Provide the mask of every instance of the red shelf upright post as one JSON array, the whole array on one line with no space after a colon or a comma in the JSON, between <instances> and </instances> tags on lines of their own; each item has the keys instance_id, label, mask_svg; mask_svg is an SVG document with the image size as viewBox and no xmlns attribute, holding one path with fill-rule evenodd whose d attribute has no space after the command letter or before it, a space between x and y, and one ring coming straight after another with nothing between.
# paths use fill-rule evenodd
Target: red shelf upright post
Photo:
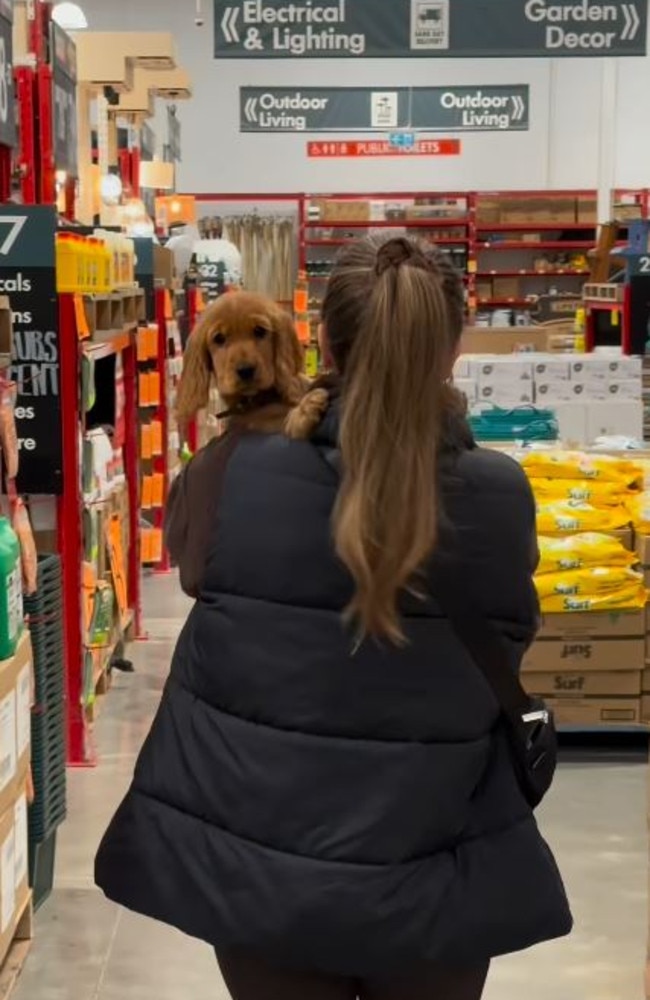
<instances>
[{"instance_id":1,"label":"red shelf upright post","mask_svg":"<svg viewBox=\"0 0 650 1000\"><path fill-rule=\"evenodd\" d=\"M26 205L36 204L36 174L35 118L34 95L34 73L32 69L27 67L19 67L14 72L18 112L19 141L18 166L20 173L20 179L22 202Z\"/></svg>"},{"instance_id":2,"label":"red shelf upright post","mask_svg":"<svg viewBox=\"0 0 650 1000\"><path fill-rule=\"evenodd\" d=\"M59 300L61 403L61 421L63 468L63 490L58 502L58 547L62 558L64 649L67 726L67 758L70 765L87 765L86 730L82 703L83 691L83 664L82 607L81 603L83 543L81 502L79 488L79 472L80 464L79 441L80 412L79 403L79 351L73 295L60 295Z\"/></svg>"},{"instance_id":3,"label":"red shelf upright post","mask_svg":"<svg viewBox=\"0 0 650 1000\"><path fill-rule=\"evenodd\" d=\"M155 527L162 531L164 518L164 506L166 502L169 490L169 436L167 360L168 352L168 343L166 305L167 293L166 289L157 289L155 294L156 310L156 320L158 328L158 346L157 365L160 381L160 402L156 412L156 417L161 423L163 447L163 454L155 459L154 464L155 472L163 475L163 508L155 511L154 517ZM168 553L163 545L162 558L157 568L158 572L165 573L169 572L171 567Z\"/></svg>"},{"instance_id":4,"label":"red shelf upright post","mask_svg":"<svg viewBox=\"0 0 650 1000\"><path fill-rule=\"evenodd\" d=\"M194 288L189 288L187 294L187 301L186 305L188 314L188 322L190 333L194 330L198 317L198 290ZM197 419L192 420L188 429L188 439L187 444L190 451L193 455L198 449L198 432Z\"/></svg>"},{"instance_id":5,"label":"red shelf upright post","mask_svg":"<svg viewBox=\"0 0 650 1000\"><path fill-rule=\"evenodd\" d=\"M129 607L134 611L134 632L136 639L142 636L142 613L139 534L139 517L140 507L137 396L137 361L136 350L132 337L129 347L122 352L125 389L125 410L126 432L124 447L124 456L129 508L129 549L127 559L127 571Z\"/></svg>"}]
</instances>

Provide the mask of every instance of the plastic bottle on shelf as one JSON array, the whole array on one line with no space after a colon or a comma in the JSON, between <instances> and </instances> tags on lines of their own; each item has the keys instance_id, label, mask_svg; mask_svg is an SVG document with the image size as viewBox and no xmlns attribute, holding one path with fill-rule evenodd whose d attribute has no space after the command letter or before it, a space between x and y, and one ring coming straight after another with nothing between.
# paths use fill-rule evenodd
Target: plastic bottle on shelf
<instances>
[{"instance_id":1,"label":"plastic bottle on shelf","mask_svg":"<svg viewBox=\"0 0 650 1000\"><path fill-rule=\"evenodd\" d=\"M4 660L13 657L24 626L21 559L19 539L7 519L3 517L0 520L0 592L3 596L0 600L0 659Z\"/></svg>"},{"instance_id":2,"label":"plastic bottle on shelf","mask_svg":"<svg viewBox=\"0 0 650 1000\"><path fill-rule=\"evenodd\" d=\"M56 239L56 270L57 292L62 293L74 293L80 290L80 262L78 248L75 242L74 234L68 233L59 233Z\"/></svg>"}]
</instances>

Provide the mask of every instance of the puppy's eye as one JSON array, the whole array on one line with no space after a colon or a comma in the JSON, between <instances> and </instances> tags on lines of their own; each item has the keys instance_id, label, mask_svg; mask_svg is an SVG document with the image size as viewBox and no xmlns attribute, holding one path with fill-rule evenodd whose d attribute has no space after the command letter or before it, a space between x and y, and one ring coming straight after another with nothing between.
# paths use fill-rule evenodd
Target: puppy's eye
<instances>
[{"instance_id":1,"label":"puppy's eye","mask_svg":"<svg viewBox=\"0 0 650 1000\"><path fill-rule=\"evenodd\" d=\"M265 328L260 326L254 327L253 334L256 340L263 340L267 337L269 331Z\"/></svg>"},{"instance_id":2,"label":"puppy's eye","mask_svg":"<svg viewBox=\"0 0 650 1000\"><path fill-rule=\"evenodd\" d=\"M220 347L225 345L227 340L226 335L218 331L213 338L213 342L215 345Z\"/></svg>"}]
</instances>

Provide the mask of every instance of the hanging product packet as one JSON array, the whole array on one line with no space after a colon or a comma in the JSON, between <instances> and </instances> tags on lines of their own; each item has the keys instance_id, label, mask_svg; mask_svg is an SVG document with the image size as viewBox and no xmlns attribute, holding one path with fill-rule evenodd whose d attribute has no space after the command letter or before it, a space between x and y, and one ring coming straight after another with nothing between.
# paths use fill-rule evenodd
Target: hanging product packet
<instances>
[{"instance_id":1,"label":"hanging product packet","mask_svg":"<svg viewBox=\"0 0 650 1000\"><path fill-rule=\"evenodd\" d=\"M536 576L534 581L540 601L557 596L578 596L591 598L610 594L635 585L642 588L643 582L643 575L628 567L620 566L601 566Z\"/></svg>"},{"instance_id":2,"label":"hanging product packet","mask_svg":"<svg viewBox=\"0 0 650 1000\"><path fill-rule=\"evenodd\" d=\"M536 450L519 456L520 463L530 479L562 479L578 481L585 480L594 480L615 483L627 489L641 485L643 481L643 472L639 464L627 458L622 458L606 455L593 455L580 452L557 450L542 451Z\"/></svg>"},{"instance_id":3,"label":"hanging product packet","mask_svg":"<svg viewBox=\"0 0 650 1000\"><path fill-rule=\"evenodd\" d=\"M531 478L530 483L536 499L540 503L559 501L586 503L596 507L616 507L629 499L633 500L641 494L631 492L617 482L597 480L544 479Z\"/></svg>"},{"instance_id":4,"label":"hanging product packet","mask_svg":"<svg viewBox=\"0 0 650 1000\"><path fill-rule=\"evenodd\" d=\"M18 442L15 419L16 387L15 383L5 383L0 386L0 445L6 480L14 480L18 474L19 458Z\"/></svg>"},{"instance_id":5,"label":"hanging product packet","mask_svg":"<svg viewBox=\"0 0 650 1000\"><path fill-rule=\"evenodd\" d=\"M630 526L630 514L623 505L609 508L598 508L588 504L569 501L559 502L538 505L537 515L537 530L540 535L566 535L584 532L606 532L623 530Z\"/></svg>"},{"instance_id":6,"label":"hanging product packet","mask_svg":"<svg viewBox=\"0 0 650 1000\"><path fill-rule=\"evenodd\" d=\"M648 597L648 592L643 585L635 584L623 587L609 593L590 597L569 595L554 595L539 601L542 614L559 613L574 613L633 610L639 610L645 607Z\"/></svg>"},{"instance_id":7,"label":"hanging product packet","mask_svg":"<svg viewBox=\"0 0 650 1000\"><path fill-rule=\"evenodd\" d=\"M540 559L537 575L554 574L589 567L609 566L630 567L638 562L638 557L627 549L620 540L611 535L595 532L585 532L564 537L540 536L538 540Z\"/></svg>"},{"instance_id":8,"label":"hanging product packet","mask_svg":"<svg viewBox=\"0 0 650 1000\"><path fill-rule=\"evenodd\" d=\"M34 537L28 513L22 499L18 498L13 505L12 514L12 526L20 545L23 586L23 591L26 596L30 596L37 592L37 572L38 568L37 551Z\"/></svg>"}]
</instances>

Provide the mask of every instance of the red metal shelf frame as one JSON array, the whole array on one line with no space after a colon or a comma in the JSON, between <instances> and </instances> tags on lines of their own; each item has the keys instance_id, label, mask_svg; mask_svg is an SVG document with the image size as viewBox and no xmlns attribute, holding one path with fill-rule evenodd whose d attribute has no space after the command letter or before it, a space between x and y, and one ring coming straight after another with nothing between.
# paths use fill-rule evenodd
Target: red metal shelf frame
<instances>
[{"instance_id":1,"label":"red metal shelf frame","mask_svg":"<svg viewBox=\"0 0 650 1000\"><path fill-rule=\"evenodd\" d=\"M111 342L96 344L79 342L77 328L74 295L59 295L61 395L61 426L63 453L63 493L58 499L58 548L62 558L67 722L67 758L70 765L91 766L95 763L83 705L83 659L84 655L82 589L83 531L83 498L80 488L80 466L79 431L83 421L80 403L81 357L85 353L95 358L104 358L116 353L122 354L125 391L125 415L126 435L124 447L124 458L129 506L130 543L126 566L129 604L134 614L134 627L137 636L141 631L141 601L139 551L139 498L136 387L136 348L134 335L120 334Z\"/></svg>"}]
</instances>

